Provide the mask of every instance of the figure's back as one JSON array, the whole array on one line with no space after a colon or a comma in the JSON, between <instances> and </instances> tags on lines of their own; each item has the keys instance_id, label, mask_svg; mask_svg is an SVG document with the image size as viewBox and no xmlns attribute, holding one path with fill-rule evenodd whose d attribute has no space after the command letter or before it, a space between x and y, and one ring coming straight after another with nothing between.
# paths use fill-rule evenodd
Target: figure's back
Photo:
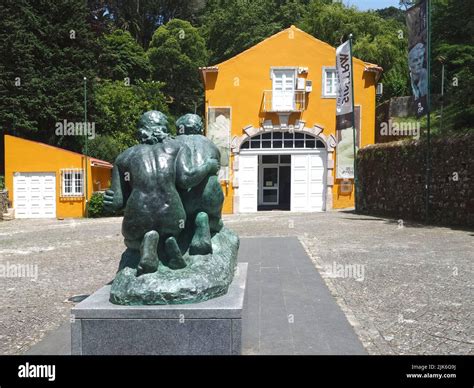
<instances>
[{"instance_id":1,"label":"figure's back","mask_svg":"<svg viewBox=\"0 0 474 388\"><path fill-rule=\"evenodd\" d=\"M220 160L220 152L216 145L206 137L202 135L180 135L175 139L179 142L186 145L190 148L192 155L193 162L199 165L203 164L207 159L213 159Z\"/></svg>"}]
</instances>

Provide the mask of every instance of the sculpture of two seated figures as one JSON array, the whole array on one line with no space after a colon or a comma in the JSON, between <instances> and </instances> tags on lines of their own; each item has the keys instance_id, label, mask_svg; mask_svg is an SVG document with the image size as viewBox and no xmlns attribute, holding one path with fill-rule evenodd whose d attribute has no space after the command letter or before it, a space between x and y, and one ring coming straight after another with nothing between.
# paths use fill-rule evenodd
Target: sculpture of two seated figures
<instances>
[{"instance_id":1,"label":"sculpture of two seated figures","mask_svg":"<svg viewBox=\"0 0 474 388\"><path fill-rule=\"evenodd\" d=\"M217 147L203 135L203 124L199 116L191 114L183 116L176 122L177 137L170 136L167 117L159 111L149 111L141 117L137 134L141 143L126 150L117 157L114 165L111 188L104 197L104 204L107 209L115 211L124 209L122 232L127 249L123 254L115 280L112 284L110 300L113 304L138 305L191 303L202 301L225 294L233 278L236 265L239 240L235 234L224 227L221 217L224 195L217 175L220 167L220 153Z\"/></svg>"}]
</instances>

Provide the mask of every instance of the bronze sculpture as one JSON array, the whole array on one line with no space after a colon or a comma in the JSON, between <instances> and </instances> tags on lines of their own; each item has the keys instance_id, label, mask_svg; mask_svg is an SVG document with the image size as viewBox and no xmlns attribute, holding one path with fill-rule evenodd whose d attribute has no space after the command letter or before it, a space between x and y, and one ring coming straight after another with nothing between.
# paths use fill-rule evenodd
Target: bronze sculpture
<instances>
[{"instance_id":1,"label":"bronze sculpture","mask_svg":"<svg viewBox=\"0 0 474 388\"><path fill-rule=\"evenodd\" d=\"M169 133L167 117L160 112L152 111L142 115L137 134L141 143L128 149L118 156L114 166L111 190L107 191L104 200L105 207L115 210L125 209L122 230L127 248L122 257L117 275L111 287L111 301L120 304L149 304L188 303L205 300L225 293L233 277L239 242L238 237L222 225L221 214L224 197L217 177L220 156L217 147L203 135L202 121L195 115L185 115L177 121L178 135L175 139Z\"/></svg>"}]
</instances>

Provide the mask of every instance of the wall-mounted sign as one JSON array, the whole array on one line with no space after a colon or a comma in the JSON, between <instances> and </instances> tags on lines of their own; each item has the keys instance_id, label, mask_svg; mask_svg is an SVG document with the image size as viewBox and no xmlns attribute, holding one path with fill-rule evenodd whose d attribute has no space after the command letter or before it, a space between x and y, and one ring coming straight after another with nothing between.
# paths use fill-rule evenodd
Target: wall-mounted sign
<instances>
[{"instance_id":1,"label":"wall-mounted sign","mask_svg":"<svg viewBox=\"0 0 474 388\"><path fill-rule=\"evenodd\" d=\"M350 180L342 180L340 184L340 193L343 194L348 194L352 193L353 189L352 181Z\"/></svg>"}]
</instances>

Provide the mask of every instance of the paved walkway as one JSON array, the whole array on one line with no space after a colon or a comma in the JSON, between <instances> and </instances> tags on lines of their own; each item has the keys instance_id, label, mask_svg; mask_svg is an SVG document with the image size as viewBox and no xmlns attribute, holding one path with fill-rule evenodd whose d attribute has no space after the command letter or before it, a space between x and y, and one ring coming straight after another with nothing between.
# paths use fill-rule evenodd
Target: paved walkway
<instances>
[{"instance_id":1,"label":"paved walkway","mask_svg":"<svg viewBox=\"0 0 474 388\"><path fill-rule=\"evenodd\" d=\"M361 343L298 240L292 236L285 238L268 238L242 239L239 254L239 261L249 263L246 310L243 319L243 354L279 355L284 354L366 354ZM70 354L70 331L67 322L26 353L28 354Z\"/></svg>"},{"instance_id":2,"label":"paved walkway","mask_svg":"<svg viewBox=\"0 0 474 388\"><path fill-rule=\"evenodd\" d=\"M263 238L243 239L240 252L240 260L249 262L248 289L248 304L243 326L243 350L245 354L365 354L365 350L322 279L296 237L278 238Z\"/></svg>"}]
</instances>

